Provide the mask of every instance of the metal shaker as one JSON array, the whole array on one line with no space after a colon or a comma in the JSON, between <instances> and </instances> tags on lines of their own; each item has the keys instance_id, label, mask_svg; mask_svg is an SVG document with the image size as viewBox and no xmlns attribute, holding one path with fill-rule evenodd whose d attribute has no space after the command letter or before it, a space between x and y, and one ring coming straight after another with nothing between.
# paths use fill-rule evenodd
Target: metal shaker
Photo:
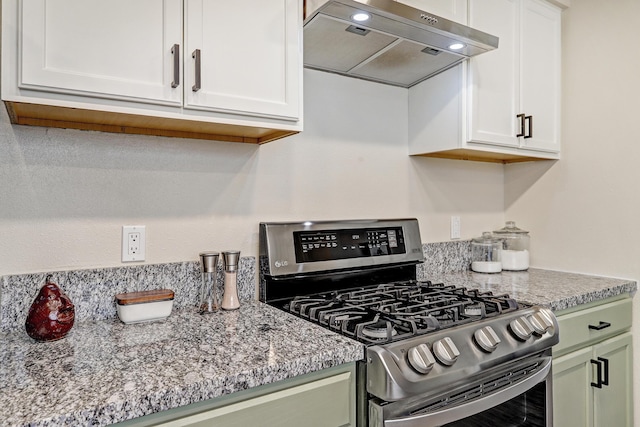
<instances>
[{"instance_id":1,"label":"metal shaker","mask_svg":"<svg viewBox=\"0 0 640 427\"><path fill-rule=\"evenodd\" d=\"M198 308L200 314L208 313L217 311L219 307L219 299L217 289L217 268L219 255L218 252L200 252L201 268L201 276L202 280L200 290Z\"/></svg>"},{"instance_id":2,"label":"metal shaker","mask_svg":"<svg viewBox=\"0 0 640 427\"><path fill-rule=\"evenodd\" d=\"M237 291L237 272L240 256L240 251L223 251L222 256L224 268L224 292L221 307L225 310L231 310L238 309L240 306Z\"/></svg>"}]
</instances>

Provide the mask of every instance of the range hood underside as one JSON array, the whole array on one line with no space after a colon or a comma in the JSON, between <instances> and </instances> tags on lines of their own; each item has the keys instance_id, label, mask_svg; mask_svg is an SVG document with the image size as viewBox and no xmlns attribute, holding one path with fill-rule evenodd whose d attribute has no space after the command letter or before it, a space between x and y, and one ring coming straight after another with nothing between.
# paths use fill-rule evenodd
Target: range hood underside
<instances>
[{"instance_id":1,"label":"range hood underside","mask_svg":"<svg viewBox=\"0 0 640 427\"><path fill-rule=\"evenodd\" d=\"M497 47L497 38L483 33L489 39L479 41L465 36L467 32L481 33L474 30L456 23L439 18L440 22L462 33L454 35L438 29L423 30L424 24L414 23L407 20L353 1L340 0L327 3L316 11L305 21L304 32L304 63L305 67L407 88L456 65L469 57L494 49L493 42ZM365 10L372 16L371 25L367 26L353 23L350 18L355 12ZM460 53L446 50L452 43L461 41L466 45ZM420 12L399 4L397 8L407 8L415 12Z\"/></svg>"}]
</instances>

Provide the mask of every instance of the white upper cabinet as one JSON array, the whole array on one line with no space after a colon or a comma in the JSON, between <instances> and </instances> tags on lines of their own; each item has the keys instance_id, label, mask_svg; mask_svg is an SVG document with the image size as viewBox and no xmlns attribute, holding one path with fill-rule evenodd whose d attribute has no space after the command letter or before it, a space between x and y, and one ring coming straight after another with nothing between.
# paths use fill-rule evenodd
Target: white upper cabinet
<instances>
[{"instance_id":1,"label":"white upper cabinet","mask_svg":"<svg viewBox=\"0 0 640 427\"><path fill-rule=\"evenodd\" d=\"M467 20L467 0L395 0L399 2L407 5L458 23L466 24Z\"/></svg>"},{"instance_id":2,"label":"white upper cabinet","mask_svg":"<svg viewBox=\"0 0 640 427\"><path fill-rule=\"evenodd\" d=\"M173 68L172 45L182 43L182 0L139 0L132 2L125 0L69 0L50 2L43 0L30 0L21 2L18 42L20 47L18 54L21 73L18 82L18 87L60 93L71 93L108 98L128 98L140 101L173 105L182 105L181 90L171 87Z\"/></svg>"},{"instance_id":3,"label":"white upper cabinet","mask_svg":"<svg viewBox=\"0 0 640 427\"><path fill-rule=\"evenodd\" d=\"M532 132L526 129L526 134L531 133L531 138L522 139L522 147L529 149L556 152L560 152L560 136L561 54L561 18L559 9L547 3L534 0L525 0L523 4L521 41L520 72L521 90L520 113L533 117ZM525 128L529 125L527 121Z\"/></svg>"},{"instance_id":4,"label":"white upper cabinet","mask_svg":"<svg viewBox=\"0 0 640 427\"><path fill-rule=\"evenodd\" d=\"M246 2L186 0L186 48L189 55L185 69L189 84L185 86L186 107L205 110L236 111L245 114L261 114L297 120L299 108L298 88L300 83L299 56L299 15L298 0L264 0L253 2L249 11ZM195 81L199 72L200 84ZM200 56L199 65L197 60L198 51Z\"/></svg>"},{"instance_id":5,"label":"white upper cabinet","mask_svg":"<svg viewBox=\"0 0 640 427\"><path fill-rule=\"evenodd\" d=\"M517 116L520 112L519 97L520 47L519 24L519 0L483 0L482 4L470 2L470 25L478 30L489 32L499 37L499 49L475 57L468 63L468 82L470 91L469 140L516 147L520 146L518 136L519 130Z\"/></svg>"},{"instance_id":6,"label":"white upper cabinet","mask_svg":"<svg viewBox=\"0 0 640 427\"><path fill-rule=\"evenodd\" d=\"M410 93L409 122L410 154L485 161L509 162L560 158L560 89L561 9L542 0L469 0L468 25L499 37L499 49L476 56L463 64L411 88Z\"/></svg>"},{"instance_id":7,"label":"white upper cabinet","mask_svg":"<svg viewBox=\"0 0 640 427\"><path fill-rule=\"evenodd\" d=\"M264 143L302 130L302 8L299 0L254 0L242 2L229 2L194 0L59 0L53 3L42 0L17 0L2 3L2 95L13 123L246 142Z\"/></svg>"}]
</instances>

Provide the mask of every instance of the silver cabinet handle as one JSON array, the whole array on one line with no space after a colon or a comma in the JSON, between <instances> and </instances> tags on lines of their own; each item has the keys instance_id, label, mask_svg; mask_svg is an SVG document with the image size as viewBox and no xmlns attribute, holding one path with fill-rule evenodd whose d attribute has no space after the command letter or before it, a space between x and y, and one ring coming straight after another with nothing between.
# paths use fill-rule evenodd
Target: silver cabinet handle
<instances>
[{"instance_id":1,"label":"silver cabinet handle","mask_svg":"<svg viewBox=\"0 0 640 427\"><path fill-rule=\"evenodd\" d=\"M201 53L200 49L196 49L192 54L192 58L196 59L195 60L195 83L192 87L192 92L196 92L201 89Z\"/></svg>"},{"instance_id":2,"label":"silver cabinet handle","mask_svg":"<svg viewBox=\"0 0 640 427\"><path fill-rule=\"evenodd\" d=\"M171 84L171 87L174 88L178 87L180 84L180 48L179 44L174 44L171 50L173 57L174 62L173 65L173 71L174 79Z\"/></svg>"}]
</instances>

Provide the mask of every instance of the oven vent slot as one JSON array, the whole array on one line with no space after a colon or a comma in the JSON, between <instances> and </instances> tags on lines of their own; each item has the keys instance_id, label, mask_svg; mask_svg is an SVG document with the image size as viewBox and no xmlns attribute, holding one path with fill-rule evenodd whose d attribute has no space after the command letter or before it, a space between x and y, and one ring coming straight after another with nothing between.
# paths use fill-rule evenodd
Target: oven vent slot
<instances>
[{"instance_id":1,"label":"oven vent slot","mask_svg":"<svg viewBox=\"0 0 640 427\"><path fill-rule=\"evenodd\" d=\"M441 410L444 408L458 405L495 392L501 389L516 383L534 374L545 365L540 362L536 362L512 371L504 372L500 375L494 376L489 379L476 382L473 386L468 387L446 396L412 413L414 415L429 413Z\"/></svg>"}]
</instances>

